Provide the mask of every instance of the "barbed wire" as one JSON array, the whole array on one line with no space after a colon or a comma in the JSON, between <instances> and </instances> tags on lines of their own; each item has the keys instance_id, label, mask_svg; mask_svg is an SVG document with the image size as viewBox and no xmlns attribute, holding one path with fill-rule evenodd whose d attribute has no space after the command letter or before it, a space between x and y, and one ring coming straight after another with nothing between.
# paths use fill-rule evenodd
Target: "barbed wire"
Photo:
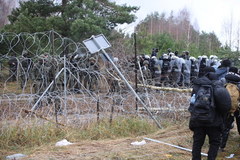
<instances>
[{"instance_id":1,"label":"barbed wire","mask_svg":"<svg viewBox=\"0 0 240 160\"><path fill-rule=\"evenodd\" d=\"M0 121L22 119L27 124L32 117L22 111L22 109L33 111L51 120L67 125L74 124L74 126L102 118L108 118L114 114L116 116L126 116L134 114L143 118L147 117L144 107L135 98L123 81L121 81L118 75L108 61L101 53L95 54L90 54L84 45L77 43L70 39L63 37L55 31L31 33L22 33L18 34L12 33L1 33L0 36L0 80L0 84L2 89L0 93ZM176 119L187 116L186 110L188 107L188 101L190 97L190 91L181 91L181 89L173 89L146 85L140 76L141 72L138 72L138 78L137 83L139 83L137 93L145 104L149 107L154 115L160 119L164 117L170 117ZM119 60L115 62L118 67L126 78L128 82L134 86L135 80L135 73L134 62L130 60L130 56L126 56L123 52L124 56L118 55ZM119 48L111 49L112 52L118 51L125 46L119 46Z\"/></svg>"}]
</instances>

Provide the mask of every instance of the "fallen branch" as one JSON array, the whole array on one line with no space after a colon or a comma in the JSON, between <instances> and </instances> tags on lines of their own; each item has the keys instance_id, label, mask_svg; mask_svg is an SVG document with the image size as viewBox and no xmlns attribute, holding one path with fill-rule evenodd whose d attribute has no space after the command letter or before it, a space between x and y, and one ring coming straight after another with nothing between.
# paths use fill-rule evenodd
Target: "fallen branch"
<instances>
[{"instance_id":1,"label":"fallen branch","mask_svg":"<svg viewBox=\"0 0 240 160\"><path fill-rule=\"evenodd\" d=\"M138 86L143 87L154 89L159 90L167 91L182 92L186 92L191 93L192 92L192 88L186 89L173 88L169 87L160 87L149 85L138 84Z\"/></svg>"},{"instance_id":2,"label":"fallen branch","mask_svg":"<svg viewBox=\"0 0 240 160\"><path fill-rule=\"evenodd\" d=\"M163 111L176 112L185 112L189 110L187 109L181 109L183 108L179 109L165 108L149 108L150 111ZM145 109L146 108L140 107L139 106L139 111L144 111Z\"/></svg>"},{"instance_id":3,"label":"fallen branch","mask_svg":"<svg viewBox=\"0 0 240 160\"><path fill-rule=\"evenodd\" d=\"M140 87L144 87L153 89L158 90L167 91L182 92L180 93L185 92L190 93L192 92L192 88L184 89L177 88L165 87L161 87L149 85L140 84L136 84ZM107 73L111 76L116 80L119 81L124 82L124 81L116 77L109 72ZM129 84L130 82L130 84L134 85L133 83L128 81Z\"/></svg>"}]
</instances>

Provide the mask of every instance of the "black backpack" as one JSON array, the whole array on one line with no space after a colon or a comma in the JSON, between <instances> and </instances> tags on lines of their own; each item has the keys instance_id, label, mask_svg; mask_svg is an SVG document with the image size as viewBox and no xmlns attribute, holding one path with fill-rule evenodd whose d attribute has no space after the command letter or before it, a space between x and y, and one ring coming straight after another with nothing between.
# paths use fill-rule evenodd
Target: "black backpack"
<instances>
[{"instance_id":1,"label":"black backpack","mask_svg":"<svg viewBox=\"0 0 240 160\"><path fill-rule=\"evenodd\" d=\"M213 92L213 88L212 85L201 85L195 96L195 101L192 105L191 116L192 120L197 121L203 123L211 123L214 121L216 112L215 107Z\"/></svg>"}]
</instances>

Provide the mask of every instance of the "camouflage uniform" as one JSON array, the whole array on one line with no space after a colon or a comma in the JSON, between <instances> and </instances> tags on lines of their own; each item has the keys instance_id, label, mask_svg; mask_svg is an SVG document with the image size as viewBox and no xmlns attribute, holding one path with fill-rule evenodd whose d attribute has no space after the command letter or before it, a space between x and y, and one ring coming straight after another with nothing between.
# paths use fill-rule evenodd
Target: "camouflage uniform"
<instances>
[{"instance_id":1,"label":"camouflage uniform","mask_svg":"<svg viewBox=\"0 0 240 160\"><path fill-rule=\"evenodd\" d=\"M120 92L120 87L121 89L120 84L120 82L118 80L111 76L110 76L106 78L108 79L107 80L110 88L109 87L109 91L108 94L116 92ZM109 72L114 75L115 75L115 73L113 69L110 69Z\"/></svg>"},{"instance_id":2,"label":"camouflage uniform","mask_svg":"<svg viewBox=\"0 0 240 160\"><path fill-rule=\"evenodd\" d=\"M17 77L17 73L18 61L16 57L11 57L8 62L9 68L9 77L10 81L16 81Z\"/></svg>"},{"instance_id":3,"label":"camouflage uniform","mask_svg":"<svg viewBox=\"0 0 240 160\"><path fill-rule=\"evenodd\" d=\"M55 114L61 114L62 112L61 101L59 97L63 94L61 94L64 88L64 75L63 71L55 80L55 77L64 66L63 61L63 59L59 59L55 57L52 57L48 62L51 64L50 67L48 74L49 80L49 85L53 80L54 82L53 86L49 89L49 93L48 93L50 97L48 99L49 102L54 104L55 110Z\"/></svg>"},{"instance_id":4,"label":"camouflage uniform","mask_svg":"<svg viewBox=\"0 0 240 160\"><path fill-rule=\"evenodd\" d=\"M90 58L89 59L89 63L87 67L87 72L84 78L84 84L85 88L90 89L88 90L93 91L97 89L98 85L99 72L98 74L99 67L96 62L96 60L92 57Z\"/></svg>"},{"instance_id":5,"label":"camouflage uniform","mask_svg":"<svg viewBox=\"0 0 240 160\"><path fill-rule=\"evenodd\" d=\"M61 67L56 64L56 61L47 55L42 55L38 60L33 66L32 73L33 84L34 92L35 92L37 97L33 100L36 102L37 100L47 88L54 79L58 71L61 71L56 67ZM54 103L55 105L55 109L56 113L62 112L61 111L61 109L59 95L57 95L61 92L57 92L57 89L61 90L62 89L57 88L58 86L59 81L61 82L61 77L58 77L58 81L55 81L54 85L50 87L50 88L45 96L47 96L47 102L50 103ZM38 104L38 107L42 105L40 104L42 103ZM62 72L61 75L63 75ZM61 83L59 84L62 85Z\"/></svg>"},{"instance_id":6,"label":"camouflage uniform","mask_svg":"<svg viewBox=\"0 0 240 160\"><path fill-rule=\"evenodd\" d=\"M151 85L152 83L151 70L150 72L149 65L149 61L148 60L144 60L143 65L141 69L143 74L143 78L145 81L147 85ZM141 78L142 80L142 77Z\"/></svg>"},{"instance_id":7,"label":"camouflage uniform","mask_svg":"<svg viewBox=\"0 0 240 160\"><path fill-rule=\"evenodd\" d=\"M20 64L20 68L19 66L20 72L19 70L20 74L20 82L21 80L20 84L21 88L27 87L26 86L27 82L29 79L31 71L32 65L32 60L29 58L23 57L23 59L21 59Z\"/></svg>"},{"instance_id":8,"label":"camouflage uniform","mask_svg":"<svg viewBox=\"0 0 240 160\"><path fill-rule=\"evenodd\" d=\"M70 62L70 68L72 75L70 73L69 80L69 86L73 92L79 93L82 85L81 84L83 80L85 75L85 71L86 65L83 61L82 63L82 59L78 58L72 58Z\"/></svg>"},{"instance_id":9,"label":"camouflage uniform","mask_svg":"<svg viewBox=\"0 0 240 160\"><path fill-rule=\"evenodd\" d=\"M50 83L50 79L52 79L49 73L50 73L51 67L51 63L45 58L40 58L36 64L34 64L32 71L32 78L34 82L34 89L35 93L39 94L43 93Z\"/></svg>"}]
</instances>

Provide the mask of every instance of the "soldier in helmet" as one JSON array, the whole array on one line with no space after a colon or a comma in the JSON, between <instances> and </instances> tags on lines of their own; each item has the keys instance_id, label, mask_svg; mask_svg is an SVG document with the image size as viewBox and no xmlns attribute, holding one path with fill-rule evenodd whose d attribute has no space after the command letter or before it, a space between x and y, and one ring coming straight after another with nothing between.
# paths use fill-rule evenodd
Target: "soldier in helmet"
<instances>
[{"instance_id":1,"label":"soldier in helmet","mask_svg":"<svg viewBox=\"0 0 240 160\"><path fill-rule=\"evenodd\" d=\"M42 70L43 60L39 58L35 63L34 61L33 68L31 74L31 78L33 81L33 91L36 95L36 97L34 99L34 103L36 103L38 99L44 91L43 85L43 81ZM39 102L38 107L40 107L42 105L41 102Z\"/></svg>"},{"instance_id":2,"label":"soldier in helmet","mask_svg":"<svg viewBox=\"0 0 240 160\"><path fill-rule=\"evenodd\" d=\"M114 68L108 66L108 73L109 71L111 75L112 74L111 76L107 78L107 80L109 84L109 91L107 95L109 94L121 92L121 86L120 81L116 78L117 76L115 71ZM116 56L115 58L114 56L113 61L117 67L119 64L119 60Z\"/></svg>"},{"instance_id":3,"label":"soldier in helmet","mask_svg":"<svg viewBox=\"0 0 240 160\"><path fill-rule=\"evenodd\" d=\"M161 58L160 60L161 72L161 85L167 85L167 84L169 81L169 75L171 71L171 64L170 66L171 61L170 57L165 53L164 53Z\"/></svg>"},{"instance_id":4,"label":"soldier in helmet","mask_svg":"<svg viewBox=\"0 0 240 160\"><path fill-rule=\"evenodd\" d=\"M20 58L20 64L19 66L20 70L19 68L20 75L20 79L21 83L20 84L21 88L25 88L28 80L29 80L32 67L33 63L32 65L32 60L29 56L28 58L26 53L24 56Z\"/></svg>"},{"instance_id":5,"label":"soldier in helmet","mask_svg":"<svg viewBox=\"0 0 240 160\"><path fill-rule=\"evenodd\" d=\"M191 60L191 70L190 79L192 83L194 79L195 80L198 76L199 70L199 64L196 58L191 56L189 59Z\"/></svg>"},{"instance_id":6,"label":"soldier in helmet","mask_svg":"<svg viewBox=\"0 0 240 160\"><path fill-rule=\"evenodd\" d=\"M171 57L171 68L170 81L173 86L176 87L179 85L181 79L182 69L182 65L184 60L183 59L176 56L172 56L174 57Z\"/></svg>"},{"instance_id":7,"label":"soldier in helmet","mask_svg":"<svg viewBox=\"0 0 240 160\"><path fill-rule=\"evenodd\" d=\"M150 69L154 83L155 86L160 86L160 78L161 72L160 63L158 59L154 56L152 58L151 56L150 65Z\"/></svg>"},{"instance_id":8,"label":"soldier in helmet","mask_svg":"<svg viewBox=\"0 0 240 160\"><path fill-rule=\"evenodd\" d=\"M60 95L63 88L63 81L64 77L62 76L65 74L60 74L56 80L55 77L60 70L63 66L63 65L60 60L60 64L59 64L57 59L53 57L51 57L47 54L42 54L44 55L39 56L37 60L33 65L32 72L33 88L36 95L35 99L34 97L34 103L35 101L36 103L39 98L49 86L52 82L54 82L52 86L48 89L47 93L43 96L46 96L47 104L52 103L54 104L55 108L55 113L58 114L62 112L61 103L59 96ZM42 103L41 101L38 105L38 107L41 107Z\"/></svg>"},{"instance_id":9,"label":"soldier in helmet","mask_svg":"<svg viewBox=\"0 0 240 160\"><path fill-rule=\"evenodd\" d=\"M205 74L204 73L203 69L207 66L208 66L208 62L207 64L208 60L208 57L205 55L202 56L198 59L200 60L199 65L199 75L197 76L201 77Z\"/></svg>"},{"instance_id":10,"label":"soldier in helmet","mask_svg":"<svg viewBox=\"0 0 240 160\"><path fill-rule=\"evenodd\" d=\"M86 57L79 54L75 53L77 55L72 56L70 60L70 69L71 73L68 79L68 83L70 87L70 90L76 93L80 93L81 92L80 88L81 89L83 81L86 75L86 65L87 65L84 60Z\"/></svg>"},{"instance_id":11,"label":"soldier in helmet","mask_svg":"<svg viewBox=\"0 0 240 160\"><path fill-rule=\"evenodd\" d=\"M50 77L51 79L50 72L52 68L51 67L51 61L50 63L48 55L41 55L35 63L33 64L33 68L31 74L33 75L31 75L33 82L33 88L36 95L38 96L42 95L42 94L46 89L50 83ZM36 100L39 97L36 97L35 102Z\"/></svg>"},{"instance_id":12,"label":"soldier in helmet","mask_svg":"<svg viewBox=\"0 0 240 160\"><path fill-rule=\"evenodd\" d=\"M185 56L183 56L183 58L184 62L182 66L182 70L183 82L184 86L188 87L190 86L190 82L191 66L191 62L190 58L189 53L188 51L185 51Z\"/></svg>"},{"instance_id":13,"label":"soldier in helmet","mask_svg":"<svg viewBox=\"0 0 240 160\"><path fill-rule=\"evenodd\" d=\"M144 56L144 54L141 54L141 55L137 57L139 61L141 68L143 66Z\"/></svg>"},{"instance_id":14,"label":"soldier in helmet","mask_svg":"<svg viewBox=\"0 0 240 160\"><path fill-rule=\"evenodd\" d=\"M183 51L182 56L181 54L181 58L185 59L189 59L190 58L189 51Z\"/></svg>"},{"instance_id":15,"label":"soldier in helmet","mask_svg":"<svg viewBox=\"0 0 240 160\"><path fill-rule=\"evenodd\" d=\"M167 50L167 55L170 56L171 59L171 56L175 55L172 51L171 47L170 49L169 47Z\"/></svg>"},{"instance_id":16,"label":"soldier in helmet","mask_svg":"<svg viewBox=\"0 0 240 160\"><path fill-rule=\"evenodd\" d=\"M212 66L216 71L217 69L221 64L220 61L219 61L217 56L216 55L212 55L212 58L210 55L210 59L208 63L210 63L207 65Z\"/></svg>"},{"instance_id":17,"label":"soldier in helmet","mask_svg":"<svg viewBox=\"0 0 240 160\"><path fill-rule=\"evenodd\" d=\"M151 72L149 68L149 61L148 60L144 60L143 62L143 66L141 68L143 75L144 81L145 79L146 84L150 85L151 83L151 78L152 80L151 76Z\"/></svg>"},{"instance_id":18,"label":"soldier in helmet","mask_svg":"<svg viewBox=\"0 0 240 160\"><path fill-rule=\"evenodd\" d=\"M160 51L156 48L153 48L152 50L151 57L155 56L156 58L158 55L158 51Z\"/></svg>"}]
</instances>

